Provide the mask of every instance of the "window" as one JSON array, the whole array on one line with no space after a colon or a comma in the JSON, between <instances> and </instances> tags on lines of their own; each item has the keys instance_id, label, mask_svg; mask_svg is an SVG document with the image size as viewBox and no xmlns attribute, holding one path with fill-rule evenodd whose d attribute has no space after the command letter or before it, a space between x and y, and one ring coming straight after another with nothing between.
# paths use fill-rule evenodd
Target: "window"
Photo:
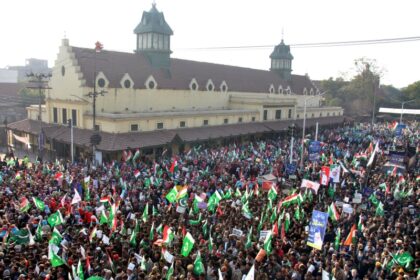
<instances>
[{"instance_id":1,"label":"window","mask_svg":"<svg viewBox=\"0 0 420 280\"><path fill-rule=\"evenodd\" d=\"M62 112L62 122L63 124L67 124L67 109L64 109L63 107Z\"/></svg>"},{"instance_id":2,"label":"window","mask_svg":"<svg viewBox=\"0 0 420 280\"><path fill-rule=\"evenodd\" d=\"M291 119L292 117L292 109L289 109L288 112L288 118Z\"/></svg>"},{"instance_id":3,"label":"window","mask_svg":"<svg viewBox=\"0 0 420 280\"><path fill-rule=\"evenodd\" d=\"M225 118L224 120L224 124L228 124L228 118Z\"/></svg>"},{"instance_id":4,"label":"window","mask_svg":"<svg viewBox=\"0 0 420 280\"><path fill-rule=\"evenodd\" d=\"M252 122L255 122L256 118L254 117L252 117Z\"/></svg>"},{"instance_id":5,"label":"window","mask_svg":"<svg viewBox=\"0 0 420 280\"><path fill-rule=\"evenodd\" d=\"M100 131L100 125L96 124L95 125L95 131Z\"/></svg>"},{"instance_id":6,"label":"window","mask_svg":"<svg viewBox=\"0 0 420 280\"><path fill-rule=\"evenodd\" d=\"M77 111L76 109L72 109L72 124L73 126L77 126Z\"/></svg>"},{"instance_id":7,"label":"window","mask_svg":"<svg viewBox=\"0 0 420 280\"><path fill-rule=\"evenodd\" d=\"M281 119L281 110L276 110L275 113L275 118L277 119Z\"/></svg>"},{"instance_id":8,"label":"window","mask_svg":"<svg viewBox=\"0 0 420 280\"><path fill-rule=\"evenodd\" d=\"M193 90L197 90L197 84L195 83L194 82L191 86L192 91Z\"/></svg>"},{"instance_id":9,"label":"window","mask_svg":"<svg viewBox=\"0 0 420 280\"><path fill-rule=\"evenodd\" d=\"M124 81L124 87L126 88L130 88L131 86L131 81L127 79Z\"/></svg>"},{"instance_id":10,"label":"window","mask_svg":"<svg viewBox=\"0 0 420 280\"><path fill-rule=\"evenodd\" d=\"M155 88L155 84L154 81L149 81L148 86L149 89L154 89Z\"/></svg>"},{"instance_id":11,"label":"window","mask_svg":"<svg viewBox=\"0 0 420 280\"><path fill-rule=\"evenodd\" d=\"M65 66L62 66L61 69L61 73L63 77L65 74Z\"/></svg>"},{"instance_id":12,"label":"window","mask_svg":"<svg viewBox=\"0 0 420 280\"><path fill-rule=\"evenodd\" d=\"M330 114L329 115L329 111L327 114L328 118Z\"/></svg>"},{"instance_id":13,"label":"window","mask_svg":"<svg viewBox=\"0 0 420 280\"><path fill-rule=\"evenodd\" d=\"M314 118L314 113L312 113L312 118Z\"/></svg>"},{"instance_id":14,"label":"window","mask_svg":"<svg viewBox=\"0 0 420 280\"><path fill-rule=\"evenodd\" d=\"M238 121L240 124L243 120L243 118L241 117L240 118L239 116Z\"/></svg>"},{"instance_id":15,"label":"window","mask_svg":"<svg viewBox=\"0 0 420 280\"><path fill-rule=\"evenodd\" d=\"M54 107L53 110L53 121L54 123L58 123L58 109Z\"/></svg>"},{"instance_id":16,"label":"window","mask_svg":"<svg viewBox=\"0 0 420 280\"><path fill-rule=\"evenodd\" d=\"M268 111L266 110L264 110L263 115L263 120L266 121L268 116Z\"/></svg>"},{"instance_id":17,"label":"window","mask_svg":"<svg viewBox=\"0 0 420 280\"><path fill-rule=\"evenodd\" d=\"M103 78L99 78L97 84L98 82L98 86L102 88L105 86L105 80Z\"/></svg>"},{"instance_id":18,"label":"window","mask_svg":"<svg viewBox=\"0 0 420 280\"><path fill-rule=\"evenodd\" d=\"M335 112L333 112L333 116L335 116Z\"/></svg>"},{"instance_id":19,"label":"window","mask_svg":"<svg viewBox=\"0 0 420 280\"><path fill-rule=\"evenodd\" d=\"M297 118L301 117L299 116L301 115L297 114Z\"/></svg>"},{"instance_id":20,"label":"window","mask_svg":"<svg viewBox=\"0 0 420 280\"><path fill-rule=\"evenodd\" d=\"M322 113L321 111L319 116L322 117Z\"/></svg>"},{"instance_id":21,"label":"window","mask_svg":"<svg viewBox=\"0 0 420 280\"><path fill-rule=\"evenodd\" d=\"M163 122L159 122L158 124L157 122L157 129L163 129L164 125L163 127Z\"/></svg>"},{"instance_id":22,"label":"window","mask_svg":"<svg viewBox=\"0 0 420 280\"><path fill-rule=\"evenodd\" d=\"M131 131L138 131L138 124L131 124Z\"/></svg>"},{"instance_id":23,"label":"window","mask_svg":"<svg viewBox=\"0 0 420 280\"><path fill-rule=\"evenodd\" d=\"M208 120L203 120L203 124L204 126L208 125Z\"/></svg>"},{"instance_id":24,"label":"window","mask_svg":"<svg viewBox=\"0 0 420 280\"><path fill-rule=\"evenodd\" d=\"M180 121L180 125L178 125L182 128L186 127L186 122L184 121Z\"/></svg>"}]
</instances>

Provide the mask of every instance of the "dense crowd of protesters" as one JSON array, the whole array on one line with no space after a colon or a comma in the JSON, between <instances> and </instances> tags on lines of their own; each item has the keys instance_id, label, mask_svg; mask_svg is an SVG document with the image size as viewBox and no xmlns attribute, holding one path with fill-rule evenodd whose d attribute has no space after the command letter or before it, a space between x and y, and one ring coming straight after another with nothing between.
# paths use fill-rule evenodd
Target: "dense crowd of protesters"
<instances>
[{"instance_id":1,"label":"dense crowd of protesters","mask_svg":"<svg viewBox=\"0 0 420 280\"><path fill-rule=\"evenodd\" d=\"M301 151L299 145L292 151L297 170L289 169L289 140L284 137L211 148L203 146L196 146L182 154L169 156L165 154L157 160L147 160L134 151L127 151L121 160L107 163L94 167L88 164L73 164L63 161L51 163L31 162L26 158L22 160L4 159L0 175L0 279L7 279L226 279L241 280L248 275L248 279L340 279L418 279L420 263L419 200L420 171L418 162L420 142L418 123L410 123L398 138L390 124L378 124L373 129L363 124L326 130L319 134L321 148L317 160L310 160L307 144L304 153L304 167L299 167ZM330 213L321 250L308 246L308 231L313 209ZM329 178L317 190L300 187L303 179L319 183L323 167L340 166L338 183ZM414 149L415 154L399 165L387 165L393 150L407 150Z\"/></svg>"}]
</instances>

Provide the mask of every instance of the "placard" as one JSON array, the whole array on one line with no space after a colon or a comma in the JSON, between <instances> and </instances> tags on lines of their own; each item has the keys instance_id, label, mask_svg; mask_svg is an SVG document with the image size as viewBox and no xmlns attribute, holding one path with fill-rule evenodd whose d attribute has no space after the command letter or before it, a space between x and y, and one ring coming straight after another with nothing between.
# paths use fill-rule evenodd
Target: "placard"
<instances>
[{"instance_id":1,"label":"placard","mask_svg":"<svg viewBox=\"0 0 420 280\"><path fill-rule=\"evenodd\" d=\"M262 230L261 229L260 234L259 240L265 240L265 239L267 235L270 231L268 230Z\"/></svg>"},{"instance_id":2,"label":"placard","mask_svg":"<svg viewBox=\"0 0 420 280\"><path fill-rule=\"evenodd\" d=\"M351 214L353 213L353 209L351 205L349 204L343 204L343 212L346 213Z\"/></svg>"},{"instance_id":3,"label":"placard","mask_svg":"<svg viewBox=\"0 0 420 280\"><path fill-rule=\"evenodd\" d=\"M181 214L185 213L186 209L186 207L181 206L177 206L176 211L176 212Z\"/></svg>"},{"instance_id":4,"label":"placard","mask_svg":"<svg viewBox=\"0 0 420 280\"><path fill-rule=\"evenodd\" d=\"M312 217L309 226L309 232L308 236L307 245L314 248L318 250L321 250L323 243L323 242L328 221L328 213L323 212L315 210L313 210Z\"/></svg>"},{"instance_id":5,"label":"placard","mask_svg":"<svg viewBox=\"0 0 420 280\"><path fill-rule=\"evenodd\" d=\"M238 237L241 237L243 235L243 231L238 229L234 228L232 232L232 234Z\"/></svg>"},{"instance_id":6,"label":"placard","mask_svg":"<svg viewBox=\"0 0 420 280\"><path fill-rule=\"evenodd\" d=\"M336 207L342 207L344 203L340 201L336 201L335 203Z\"/></svg>"}]
</instances>

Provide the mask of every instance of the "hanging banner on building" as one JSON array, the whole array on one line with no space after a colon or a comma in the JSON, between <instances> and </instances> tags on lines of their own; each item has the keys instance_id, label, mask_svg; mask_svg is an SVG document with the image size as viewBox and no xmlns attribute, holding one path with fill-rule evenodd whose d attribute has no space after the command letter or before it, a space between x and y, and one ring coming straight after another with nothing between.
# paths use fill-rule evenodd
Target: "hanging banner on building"
<instances>
[{"instance_id":1,"label":"hanging banner on building","mask_svg":"<svg viewBox=\"0 0 420 280\"><path fill-rule=\"evenodd\" d=\"M19 136L15 134L13 134L14 138L18 141L26 145L27 145L28 149L32 148L31 147L29 139L29 136L23 137Z\"/></svg>"},{"instance_id":2,"label":"hanging banner on building","mask_svg":"<svg viewBox=\"0 0 420 280\"><path fill-rule=\"evenodd\" d=\"M321 146L320 141L311 141L309 144L308 150L309 158L310 161L317 161L320 159L320 155Z\"/></svg>"},{"instance_id":3,"label":"hanging banner on building","mask_svg":"<svg viewBox=\"0 0 420 280\"><path fill-rule=\"evenodd\" d=\"M328 221L328 213L323 212L315 210L313 210L312 216L309 227L309 232L308 236L307 245L314 248L318 250L321 250L322 246Z\"/></svg>"}]
</instances>

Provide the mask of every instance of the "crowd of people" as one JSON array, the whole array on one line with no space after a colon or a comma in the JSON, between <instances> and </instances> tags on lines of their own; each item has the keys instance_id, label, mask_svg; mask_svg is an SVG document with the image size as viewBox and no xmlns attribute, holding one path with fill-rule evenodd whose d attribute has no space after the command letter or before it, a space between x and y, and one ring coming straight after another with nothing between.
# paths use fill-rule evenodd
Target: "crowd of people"
<instances>
[{"instance_id":1,"label":"crowd of people","mask_svg":"<svg viewBox=\"0 0 420 280\"><path fill-rule=\"evenodd\" d=\"M290 140L283 137L217 147L196 146L182 154L170 155L165 154L154 160L147 159L137 152L126 151L121 160L105 163L99 166L61 161L49 163L4 159L0 172L0 279L7 279L206 279L210 280L231 279L418 279L420 263L419 198L420 172L419 166L420 126L411 122L397 137L393 125L377 124L374 128L362 124L323 130L319 136L320 150L314 155L309 149L310 142L306 139L304 152L298 144L290 155ZM308 243L313 209L329 214L318 248ZM399 151L400 164L392 164L392 151ZM299 164L302 153L304 157L303 167ZM410 147L414 154L407 157Z\"/></svg>"}]
</instances>

